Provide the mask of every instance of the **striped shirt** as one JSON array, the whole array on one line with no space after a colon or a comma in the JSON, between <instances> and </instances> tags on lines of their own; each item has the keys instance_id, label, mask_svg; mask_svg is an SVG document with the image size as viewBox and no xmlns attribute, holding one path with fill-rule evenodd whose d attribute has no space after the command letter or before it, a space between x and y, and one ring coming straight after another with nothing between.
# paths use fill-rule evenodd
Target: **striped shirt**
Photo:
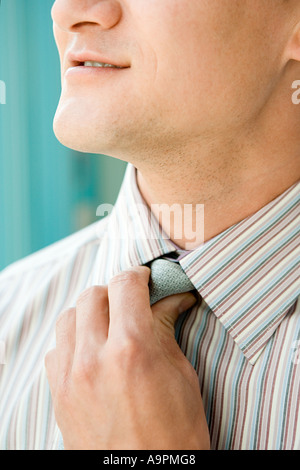
<instances>
[{"instance_id":1,"label":"striped shirt","mask_svg":"<svg viewBox=\"0 0 300 470\"><path fill-rule=\"evenodd\" d=\"M300 449L299 380L300 376L299 227L299 182L252 216L248 217L179 259L180 264L202 297L199 303L179 318L176 327L176 337L182 350L197 372L211 437L212 449ZM118 199L111 213L100 221L6 268L0 275L0 362L5 363L0 366L0 449L58 449L60 434L56 423L44 366L44 356L55 344L55 321L61 311L74 305L80 293L91 285L107 283L112 276L131 266L144 264L155 258L174 251L176 247L161 231L158 223L149 211L137 187L135 169L129 163Z\"/></svg>"}]
</instances>

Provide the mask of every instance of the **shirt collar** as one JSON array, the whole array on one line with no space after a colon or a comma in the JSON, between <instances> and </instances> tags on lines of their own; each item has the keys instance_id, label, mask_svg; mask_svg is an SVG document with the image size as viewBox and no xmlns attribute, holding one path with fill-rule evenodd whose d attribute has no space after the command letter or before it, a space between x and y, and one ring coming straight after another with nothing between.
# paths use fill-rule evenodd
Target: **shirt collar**
<instances>
[{"instance_id":1,"label":"shirt collar","mask_svg":"<svg viewBox=\"0 0 300 470\"><path fill-rule=\"evenodd\" d=\"M157 220L151 212L147 204L141 194L137 185L136 170L131 164L128 164L120 192L113 210L110 216L110 220L107 229L108 236L115 239L117 245L121 247L117 261L114 265L114 272L119 271L135 265L142 265L147 263L158 257L176 250L176 246L174 244L162 230Z\"/></svg>"},{"instance_id":2,"label":"shirt collar","mask_svg":"<svg viewBox=\"0 0 300 470\"><path fill-rule=\"evenodd\" d=\"M185 257L180 263L201 295L251 364L254 364L262 352L266 344L286 315L291 312L299 294L299 203L300 183L299 182L253 215L233 226Z\"/></svg>"},{"instance_id":3,"label":"shirt collar","mask_svg":"<svg viewBox=\"0 0 300 470\"><path fill-rule=\"evenodd\" d=\"M251 216L241 221L186 255L179 262L201 296L211 309L251 364L256 362L268 340L292 307L300 293L299 287L299 203L300 183L297 183L273 201ZM176 250L176 246L162 230L158 222L149 209L138 188L135 168L128 164L122 186L115 206L107 226L106 236L116 239L111 275L132 266L145 264L158 257Z\"/></svg>"}]
</instances>

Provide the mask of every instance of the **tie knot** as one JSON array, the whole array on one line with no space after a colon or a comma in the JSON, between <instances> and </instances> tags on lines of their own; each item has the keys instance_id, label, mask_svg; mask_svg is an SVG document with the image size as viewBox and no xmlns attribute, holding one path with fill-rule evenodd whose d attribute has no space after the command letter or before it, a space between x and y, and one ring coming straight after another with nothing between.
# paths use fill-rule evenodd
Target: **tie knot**
<instances>
[{"instance_id":1,"label":"tie knot","mask_svg":"<svg viewBox=\"0 0 300 470\"><path fill-rule=\"evenodd\" d=\"M188 292L196 289L181 267L179 263L160 258L153 261L147 266L150 266L151 270L149 285L150 299L150 304L152 305L163 298L174 294Z\"/></svg>"}]
</instances>

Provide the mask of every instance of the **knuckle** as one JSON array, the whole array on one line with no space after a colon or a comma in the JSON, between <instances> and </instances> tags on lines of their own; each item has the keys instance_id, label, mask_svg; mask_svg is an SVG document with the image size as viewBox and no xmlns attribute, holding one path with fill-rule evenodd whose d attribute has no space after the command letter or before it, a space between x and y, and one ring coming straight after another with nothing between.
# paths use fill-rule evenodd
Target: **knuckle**
<instances>
[{"instance_id":1,"label":"knuckle","mask_svg":"<svg viewBox=\"0 0 300 470\"><path fill-rule=\"evenodd\" d=\"M109 285L113 285L136 284L140 282L140 278L139 274L135 271L131 270L133 271L124 271L117 274L109 281Z\"/></svg>"},{"instance_id":2,"label":"knuckle","mask_svg":"<svg viewBox=\"0 0 300 470\"><path fill-rule=\"evenodd\" d=\"M113 352L113 356L114 364L121 367L123 369L129 367L131 367L138 362L137 361L142 359L142 348L140 342L136 337L132 336L127 336L120 340L117 345L114 346Z\"/></svg>"},{"instance_id":3,"label":"knuckle","mask_svg":"<svg viewBox=\"0 0 300 470\"><path fill-rule=\"evenodd\" d=\"M55 349L52 349L47 352L44 358L44 363L46 370L50 370L52 367L54 357L55 353Z\"/></svg>"},{"instance_id":4,"label":"knuckle","mask_svg":"<svg viewBox=\"0 0 300 470\"><path fill-rule=\"evenodd\" d=\"M83 291L79 296L76 302L77 306L82 304L82 303L98 301L99 302L106 300L106 295L105 290L103 286L96 286L96 285L88 288Z\"/></svg>"},{"instance_id":5,"label":"knuckle","mask_svg":"<svg viewBox=\"0 0 300 470\"><path fill-rule=\"evenodd\" d=\"M75 320L75 310L74 308L70 308L61 312L58 316L56 320L56 335L62 337L60 336L65 335Z\"/></svg>"},{"instance_id":6,"label":"knuckle","mask_svg":"<svg viewBox=\"0 0 300 470\"><path fill-rule=\"evenodd\" d=\"M63 310L58 316L56 320L56 324L57 326L67 322L74 317L75 309L73 308L70 308Z\"/></svg>"},{"instance_id":7,"label":"knuckle","mask_svg":"<svg viewBox=\"0 0 300 470\"><path fill-rule=\"evenodd\" d=\"M85 384L90 383L98 370L98 364L96 360L91 356L87 355L83 355L75 360L72 369L72 382L76 385L82 386Z\"/></svg>"}]
</instances>

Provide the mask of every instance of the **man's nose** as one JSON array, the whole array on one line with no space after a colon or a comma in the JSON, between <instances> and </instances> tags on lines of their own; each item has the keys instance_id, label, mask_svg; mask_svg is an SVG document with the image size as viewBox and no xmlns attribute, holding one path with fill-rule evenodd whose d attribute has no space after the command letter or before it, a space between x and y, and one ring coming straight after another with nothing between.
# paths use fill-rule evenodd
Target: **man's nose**
<instances>
[{"instance_id":1,"label":"man's nose","mask_svg":"<svg viewBox=\"0 0 300 470\"><path fill-rule=\"evenodd\" d=\"M104 29L109 29L118 24L122 16L122 8L120 2L117 0L56 0L51 11L53 22L61 29L70 32L79 32L85 25L94 24L100 25Z\"/></svg>"}]
</instances>

